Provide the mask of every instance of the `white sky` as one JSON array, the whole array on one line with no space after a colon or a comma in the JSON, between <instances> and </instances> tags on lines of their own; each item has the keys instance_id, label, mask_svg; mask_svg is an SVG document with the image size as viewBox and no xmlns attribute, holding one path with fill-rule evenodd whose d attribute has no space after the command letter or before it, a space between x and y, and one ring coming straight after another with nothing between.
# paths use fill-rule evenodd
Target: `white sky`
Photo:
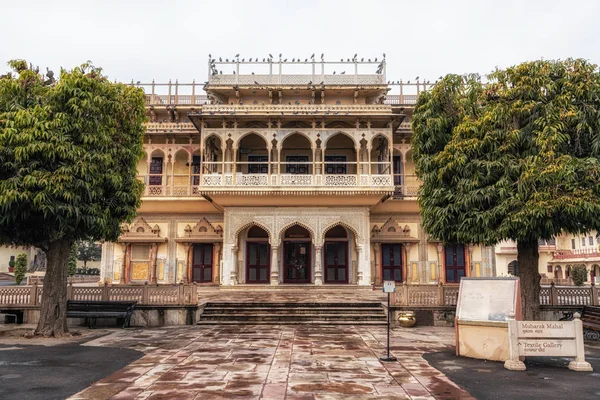
<instances>
[{"instance_id":1,"label":"white sky","mask_svg":"<svg viewBox=\"0 0 600 400\"><path fill-rule=\"evenodd\" d=\"M282 53L284 58L308 58L313 53L325 53L326 60L347 59L358 53L358 57L372 58L387 54L387 80L414 80L416 76L433 81L445 73L490 72L496 66L506 66L529 60L581 57L600 64L600 1L524 1L449 1L377 1L312 1L230 1L222 0L200 1L70 1L0 0L0 72L8 71L7 60L18 58L58 71L61 66L70 68L88 60L101 67L109 77L121 81L164 82L170 79L189 82L193 77L199 82L206 81L208 53L230 59L237 53L246 59Z\"/></svg>"}]
</instances>

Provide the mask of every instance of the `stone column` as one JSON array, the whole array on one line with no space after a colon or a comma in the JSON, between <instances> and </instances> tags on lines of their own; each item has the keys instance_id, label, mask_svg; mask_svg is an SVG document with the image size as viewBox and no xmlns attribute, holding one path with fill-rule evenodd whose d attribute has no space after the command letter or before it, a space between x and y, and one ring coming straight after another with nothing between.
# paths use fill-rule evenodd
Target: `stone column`
<instances>
[{"instance_id":1,"label":"stone column","mask_svg":"<svg viewBox=\"0 0 600 400\"><path fill-rule=\"evenodd\" d=\"M123 252L123 257L121 274L120 279L120 284L126 284L130 281L127 277L127 273L129 260L129 248L130 248L128 243L121 243L122 248Z\"/></svg>"},{"instance_id":2,"label":"stone column","mask_svg":"<svg viewBox=\"0 0 600 400\"><path fill-rule=\"evenodd\" d=\"M213 269L214 267L213 276L213 283L219 284L218 283L220 282L221 278L221 272L220 268L221 262L221 243L215 243L214 246L214 254Z\"/></svg>"},{"instance_id":3,"label":"stone column","mask_svg":"<svg viewBox=\"0 0 600 400\"><path fill-rule=\"evenodd\" d=\"M438 281L444 283L445 281L445 263L443 251L444 251L444 246L440 243L438 243L436 247L438 256L438 266L439 270L438 277Z\"/></svg>"},{"instance_id":4,"label":"stone column","mask_svg":"<svg viewBox=\"0 0 600 400\"><path fill-rule=\"evenodd\" d=\"M371 278L370 269L370 255L368 251L369 247L368 240L367 243L358 244L357 247L358 258L357 267L357 280L359 285L370 285Z\"/></svg>"},{"instance_id":5,"label":"stone column","mask_svg":"<svg viewBox=\"0 0 600 400\"><path fill-rule=\"evenodd\" d=\"M270 277L270 284L273 285L278 285L279 283L279 274L278 251L278 246L272 245L271 248L271 265L270 270L271 268Z\"/></svg>"},{"instance_id":6,"label":"stone column","mask_svg":"<svg viewBox=\"0 0 600 400\"><path fill-rule=\"evenodd\" d=\"M190 243L185 243L184 245L186 257L186 260L184 273L183 280L184 284L188 284L190 283L191 275L191 271L193 260L192 244Z\"/></svg>"},{"instance_id":7,"label":"stone column","mask_svg":"<svg viewBox=\"0 0 600 400\"><path fill-rule=\"evenodd\" d=\"M238 247L234 245L231 249L232 256L231 260L230 285L236 285L238 282L238 270L237 272L238 264Z\"/></svg>"},{"instance_id":8,"label":"stone column","mask_svg":"<svg viewBox=\"0 0 600 400\"><path fill-rule=\"evenodd\" d=\"M382 284L381 269L380 265L381 255L381 243L373 243L374 255L374 267L375 267L373 272L374 276L374 279L373 283L376 284Z\"/></svg>"},{"instance_id":9,"label":"stone column","mask_svg":"<svg viewBox=\"0 0 600 400\"><path fill-rule=\"evenodd\" d=\"M315 273L315 277L314 284L318 286L322 285L323 283L322 257L322 245L315 245L315 259L314 263Z\"/></svg>"},{"instance_id":10,"label":"stone column","mask_svg":"<svg viewBox=\"0 0 600 400\"><path fill-rule=\"evenodd\" d=\"M154 243L151 246L150 255L150 259L151 279L151 283L156 285L157 281L157 252L158 244Z\"/></svg>"}]
</instances>

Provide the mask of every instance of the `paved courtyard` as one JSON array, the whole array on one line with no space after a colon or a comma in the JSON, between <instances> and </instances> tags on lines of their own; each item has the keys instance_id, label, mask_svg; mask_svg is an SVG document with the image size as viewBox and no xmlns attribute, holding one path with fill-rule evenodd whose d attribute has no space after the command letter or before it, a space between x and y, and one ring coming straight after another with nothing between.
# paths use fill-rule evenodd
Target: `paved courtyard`
<instances>
[{"instance_id":1,"label":"paved courtyard","mask_svg":"<svg viewBox=\"0 0 600 400\"><path fill-rule=\"evenodd\" d=\"M243 326L189 327L182 326L164 328L119 330L87 342L84 346L102 346L128 348L144 352L144 356L122 369L74 395L72 399L324 399L473 399L470 395L455 385L443 374L429 365L422 357L424 352L448 350L454 343L453 329L428 327L411 329L395 328L390 345L399 362L383 363L378 358L385 353L386 327L334 326Z\"/></svg>"}]
</instances>

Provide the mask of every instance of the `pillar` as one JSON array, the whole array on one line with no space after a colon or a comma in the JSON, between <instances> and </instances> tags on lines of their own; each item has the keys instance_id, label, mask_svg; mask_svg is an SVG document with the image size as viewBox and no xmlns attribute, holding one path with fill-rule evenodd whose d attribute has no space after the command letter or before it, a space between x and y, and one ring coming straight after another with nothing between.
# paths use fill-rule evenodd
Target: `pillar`
<instances>
[{"instance_id":1,"label":"pillar","mask_svg":"<svg viewBox=\"0 0 600 400\"><path fill-rule=\"evenodd\" d=\"M315 260L314 264L315 268L315 275L314 284L318 286L322 285L323 283L322 257L322 245L315 245Z\"/></svg>"},{"instance_id":2,"label":"pillar","mask_svg":"<svg viewBox=\"0 0 600 400\"><path fill-rule=\"evenodd\" d=\"M278 285L279 283L279 274L278 251L278 246L274 245L271 245L271 266L270 271L271 269L270 278L270 284L273 285Z\"/></svg>"},{"instance_id":3,"label":"pillar","mask_svg":"<svg viewBox=\"0 0 600 400\"><path fill-rule=\"evenodd\" d=\"M238 247L234 245L231 249L231 262L230 281L230 285L234 285L238 283L238 274L237 270L238 266Z\"/></svg>"},{"instance_id":4,"label":"pillar","mask_svg":"<svg viewBox=\"0 0 600 400\"><path fill-rule=\"evenodd\" d=\"M151 283L156 285L157 281L157 250L158 244L154 243L151 246L150 255Z\"/></svg>"},{"instance_id":5,"label":"pillar","mask_svg":"<svg viewBox=\"0 0 600 400\"><path fill-rule=\"evenodd\" d=\"M444 251L444 246L440 243L438 243L436 247L437 251L438 259L438 266L439 270L438 277L439 282L445 283L445 263L443 251Z\"/></svg>"},{"instance_id":6,"label":"pillar","mask_svg":"<svg viewBox=\"0 0 600 400\"><path fill-rule=\"evenodd\" d=\"M357 279L359 285L369 285L371 280L370 267L370 255L368 251L369 247L369 242L357 245L358 257L358 274Z\"/></svg>"},{"instance_id":7,"label":"pillar","mask_svg":"<svg viewBox=\"0 0 600 400\"><path fill-rule=\"evenodd\" d=\"M186 257L186 261L184 275L182 281L183 279L184 284L189 284L191 280L191 271L193 260L193 254L192 249L193 247L191 243L185 243L184 245Z\"/></svg>"},{"instance_id":8,"label":"pillar","mask_svg":"<svg viewBox=\"0 0 600 400\"><path fill-rule=\"evenodd\" d=\"M128 243L121 243L122 248L123 252L123 257L121 274L120 279L120 284L125 284L129 283L129 277L127 276L129 260L129 251L130 247Z\"/></svg>"},{"instance_id":9,"label":"pillar","mask_svg":"<svg viewBox=\"0 0 600 400\"><path fill-rule=\"evenodd\" d=\"M217 284L220 282L221 278L220 279L221 274L220 269L221 261L220 263L221 257L221 243L215 243L214 246L213 270L213 283Z\"/></svg>"},{"instance_id":10,"label":"pillar","mask_svg":"<svg viewBox=\"0 0 600 400\"><path fill-rule=\"evenodd\" d=\"M374 265L375 267L373 272L374 278L374 284L379 285L377 284L382 284L381 269L380 265L381 255L381 243L375 243L373 244L374 254Z\"/></svg>"}]
</instances>

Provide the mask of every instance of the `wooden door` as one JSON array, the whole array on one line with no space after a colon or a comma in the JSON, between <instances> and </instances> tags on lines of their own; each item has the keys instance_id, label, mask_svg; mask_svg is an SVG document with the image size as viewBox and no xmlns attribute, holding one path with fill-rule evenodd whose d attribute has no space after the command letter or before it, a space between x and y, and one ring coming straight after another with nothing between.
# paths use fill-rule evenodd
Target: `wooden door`
<instances>
[{"instance_id":1,"label":"wooden door","mask_svg":"<svg viewBox=\"0 0 600 400\"><path fill-rule=\"evenodd\" d=\"M330 242L325 242L325 283L348 283L348 241L334 241Z\"/></svg>"},{"instance_id":2,"label":"wooden door","mask_svg":"<svg viewBox=\"0 0 600 400\"><path fill-rule=\"evenodd\" d=\"M247 269L246 283L269 283L270 267L270 260L269 253L270 247L268 243L262 242L247 242L247 252L246 263Z\"/></svg>"},{"instance_id":3,"label":"wooden door","mask_svg":"<svg viewBox=\"0 0 600 400\"><path fill-rule=\"evenodd\" d=\"M382 268L382 276L384 281L388 280L393 280L397 282L402 282L403 279L402 274L402 245L397 243L393 244L381 244L382 252L382 258L381 262Z\"/></svg>"},{"instance_id":4,"label":"wooden door","mask_svg":"<svg viewBox=\"0 0 600 400\"><path fill-rule=\"evenodd\" d=\"M207 283L212 283L213 277L213 244L195 244L193 247L192 278L192 282Z\"/></svg>"},{"instance_id":5,"label":"wooden door","mask_svg":"<svg viewBox=\"0 0 600 400\"><path fill-rule=\"evenodd\" d=\"M465 276L465 252L464 245L460 244L447 244L445 247L445 263L446 283L456 283L460 282L460 279Z\"/></svg>"},{"instance_id":6,"label":"wooden door","mask_svg":"<svg viewBox=\"0 0 600 400\"><path fill-rule=\"evenodd\" d=\"M284 283L306 283L310 282L311 278L310 260L311 242L284 242Z\"/></svg>"}]
</instances>

